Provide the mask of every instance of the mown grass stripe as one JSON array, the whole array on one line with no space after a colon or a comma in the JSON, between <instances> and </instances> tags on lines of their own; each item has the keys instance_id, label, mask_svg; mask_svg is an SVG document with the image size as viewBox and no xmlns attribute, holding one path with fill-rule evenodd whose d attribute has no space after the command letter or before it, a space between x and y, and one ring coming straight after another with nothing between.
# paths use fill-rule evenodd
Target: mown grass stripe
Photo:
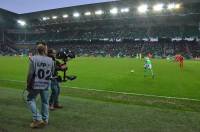
<instances>
[{"instance_id":1,"label":"mown grass stripe","mask_svg":"<svg viewBox=\"0 0 200 132\"><path fill-rule=\"evenodd\" d=\"M104 92L116 94L129 95L141 96L148 97L160 98L169 99L181 100L192 101L200 102L200 100L196 99L186 98L172 97L166 96L162 96L147 94L130 93L124 92L111 91L107 90L102 90L94 89L86 88L76 87L66 86L62 86L66 88L76 89L90 91L100 92ZM0 79L0 81L8 81L12 82L25 83L25 81L16 80L4 79Z\"/></svg>"}]
</instances>

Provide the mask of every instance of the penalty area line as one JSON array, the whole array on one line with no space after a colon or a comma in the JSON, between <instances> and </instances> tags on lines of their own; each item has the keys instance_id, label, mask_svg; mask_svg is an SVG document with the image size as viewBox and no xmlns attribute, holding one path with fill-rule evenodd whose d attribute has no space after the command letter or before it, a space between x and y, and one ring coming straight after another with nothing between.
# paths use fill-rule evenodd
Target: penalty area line
<instances>
[{"instance_id":1,"label":"penalty area line","mask_svg":"<svg viewBox=\"0 0 200 132\"><path fill-rule=\"evenodd\" d=\"M74 87L68 86L64 86L62 87L68 88L80 90L91 91L100 92L104 92L116 94L129 95L141 96L148 97L160 98L171 99L182 100L191 101L195 101L200 102L200 100L196 99L186 98L173 97L167 96L162 96L147 94L130 93L124 92L111 91L107 90L103 90L93 89L88 88ZM12 82L25 83L25 81L15 80L4 79L0 79L0 81L8 81Z\"/></svg>"}]
</instances>

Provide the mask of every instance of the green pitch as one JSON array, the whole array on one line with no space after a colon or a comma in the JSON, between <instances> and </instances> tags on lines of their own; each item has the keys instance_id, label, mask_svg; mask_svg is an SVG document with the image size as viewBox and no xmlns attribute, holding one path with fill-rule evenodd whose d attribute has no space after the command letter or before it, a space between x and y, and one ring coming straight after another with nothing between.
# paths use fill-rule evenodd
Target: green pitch
<instances>
[{"instance_id":1,"label":"green pitch","mask_svg":"<svg viewBox=\"0 0 200 132\"><path fill-rule=\"evenodd\" d=\"M87 58L81 57L70 61L69 64L69 74L76 75L78 76L77 80L70 82L63 83L62 86L71 87L77 87L85 89L93 89L111 91L142 94L162 96L166 96L182 98L200 99L200 89L199 91L200 83L199 79L200 77L200 62L196 61L185 61L184 66L184 70L180 70L177 63L173 62L168 62L165 60L152 60L154 73L155 73L155 79L152 79L151 76L144 78L143 60L140 60L128 58ZM0 62L1 66L0 71L0 79L5 81L1 81L0 86L4 86L9 85L9 87L15 87L19 88L25 85L20 85L12 84L5 80L14 80L25 81L28 67L28 58L12 57L0 57Z\"/></svg>"},{"instance_id":2,"label":"green pitch","mask_svg":"<svg viewBox=\"0 0 200 132\"><path fill-rule=\"evenodd\" d=\"M23 102L21 98L21 91L17 89L1 88L0 86L0 132L67 132L131 132L194 132L199 132L200 128L200 115L198 112L184 111L169 109L161 109L153 107L140 106L136 105L129 105L120 103L104 102L93 100L89 100L81 98L77 98L66 96L61 96L60 99L61 104L64 105L64 109L50 112L50 122L49 126L43 129L33 130L29 128L29 124L31 120L31 113Z\"/></svg>"},{"instance_id":3,"label":"green pitch","mask_svg":"<svg viewBox=\"0 0 200 132\"><path fill-rule=\"evenodd\" d=\"M153 69L155 73L155 80L150 77L144 78L143 60L139 60L127 58L123 58L119 59L115 58L83 58L77 58L69 62L69 74L78 76L77 80L70 82L62 83L61 94L66 96L60 96L60 102L64 107L64 109L50 112L50 125L44 129L38 130L42 132L69 131L83 132L84 131L90 132L131 131L144 132L148 131L157 132L165 131L174 132L199 132L200 130L199 124L200 120L200 101L188 100L191 99L195 99L200 100L200 85L199 78L200 68L199 70L200 62L194 61L186 61L185 66L183 71L180 70L177 63L172 62L168 62L165 60L152 60L153 65ZM28 127L31 120L31 114L28 110L22 99L22 91L25 87L25 83L28 67L29 58L11 57L0 57L0 131L8 132L13 131L20 132L33 131ZM181 98L189 98L185 100L179 99L169 99L161 97L142 96L113 93L115 92L134 93L140 94L172 97ZM87 89L97 89L95 90L89 90ZM114 91L114 92L105 92L107 91Z\"/></svg>"}]
</instances>

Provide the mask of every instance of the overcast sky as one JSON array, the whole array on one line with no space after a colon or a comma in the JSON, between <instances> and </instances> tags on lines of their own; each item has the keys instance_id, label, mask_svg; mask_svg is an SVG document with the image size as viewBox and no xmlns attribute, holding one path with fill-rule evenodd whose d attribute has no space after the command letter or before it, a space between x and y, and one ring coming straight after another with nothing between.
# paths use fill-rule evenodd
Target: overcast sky
<instances>
[{"instance_id":1,"label":"overcast sky","mask_svg":"<svg viewBox=\"0 0 200 132\"><path fill-rule=\"evenodd\" d=\"M98 3L110 1L115 1L113 0L0 0L0 8L2 8L19 14L32 12L44 10L53 9L57 8L68 7L77 5L81 5L93 3Z\"/></svg>"}]
</instances>

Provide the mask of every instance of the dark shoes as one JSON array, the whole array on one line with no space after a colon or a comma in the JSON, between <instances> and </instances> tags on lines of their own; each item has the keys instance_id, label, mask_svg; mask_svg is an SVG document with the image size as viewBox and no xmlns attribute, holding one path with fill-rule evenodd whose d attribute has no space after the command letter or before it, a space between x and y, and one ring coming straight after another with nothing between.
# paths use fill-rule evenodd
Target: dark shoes
<instances>
[{"instance_id":1,"label":"dark shoes","mask_svg":"<svg viewBox=\"0 0 200 132\"><path fill-rule=\"evenodd\" d=\"M54 105L54 108L58 109L62 109L64 107L60 105Z\"/></svg>"},{"instance_id":2,"label":"dark shoes","mask_svg":"<svg viewBox=\"0 0 200 132\"><path fill-rule=\"evenodd\" d=\"M62 109L64 107L60 105L50 105L49 108L49 110L54 111L52 110L58 109Z\"/></svg>"}]
</instances>

